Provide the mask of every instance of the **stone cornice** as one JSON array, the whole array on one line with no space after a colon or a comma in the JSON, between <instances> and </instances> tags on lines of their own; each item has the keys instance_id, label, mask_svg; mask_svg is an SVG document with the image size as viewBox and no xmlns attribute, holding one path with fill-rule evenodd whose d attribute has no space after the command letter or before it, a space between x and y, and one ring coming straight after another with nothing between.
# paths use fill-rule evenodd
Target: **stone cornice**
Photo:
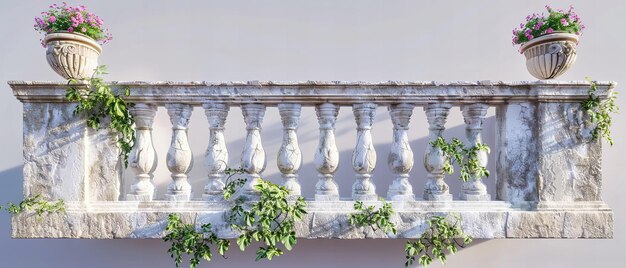
<instances>
[{"instance_id":1,"label":"stone cornice","mask_svg":"<svg viewBox=\"0 0 626 268\"><path fill-rule=\"evenodd\" d=\"M147 102L161 104L176 102L200 105L209 101L222 100L234 105L245 103L260 103L272 106L282 102L294 102L309 106L320 103L329 102L341 105L368 102L379 104L412 103L419 105L436 102L449 102L455 104L480 102L490 104L536 101L543 102L576 102L586 99L589 82L585 81L520 81L514 82L492 81L469 81L447 82L423 81L408 82L400 81L376 82L351 82L339 81L329 82L317 81L295 82L258 81L238 82L209 82L197 81L183 82L161 81L154 82L132 81L112 81L111 85L118 90L127 86L131 88L131 95L127 99L131 102ZM8 81L14 94L21 102L65 102L65 91L67 84L63 82L25 81ZM605 96L616 87L617 82L599 81L597 94Z\"/></svg>"}]
</instances>

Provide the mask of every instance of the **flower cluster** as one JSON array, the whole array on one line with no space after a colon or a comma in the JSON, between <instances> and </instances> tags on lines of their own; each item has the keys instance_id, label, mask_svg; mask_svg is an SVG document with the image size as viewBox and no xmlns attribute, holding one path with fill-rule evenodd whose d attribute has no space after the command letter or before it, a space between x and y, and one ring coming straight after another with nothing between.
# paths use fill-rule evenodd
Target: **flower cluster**
<instances>
[{"instance_id":1,"label":"flower cluster","mask_svg":"<svg viewBox=\"0 0 626 268\"><path fill-rule=\"evenodd\" d=\"M533 14L526 17L526 23L520 23L520 29L514 29L513 32L512 45L522 44L542 35L558 32L572 33L580 36L582 31L585 28L577 14L573 10L573 6L570 6L569 10L565 11L560 9L556 10L547 5L546 6L548 17L543 14Z\"/></svg>"},{"instance_id":2,"label":"flower cluster","mask_svg":"<svg viewBox=\"0 0 626 268\"><path fill-rule=\"evenodd\" d=\"M53 4L49 7L49 11L45 12L41 12L41 17L35 17L35 22L34 27L36 31L47 34L57 32L61 32L80 33L92 38L101 44L105 44L113 38L108 32L108 29L103 27L103 20L96 15L87 11L85 6L72 7L63 2L62 5Z\"/></svg>"}]
</instances>

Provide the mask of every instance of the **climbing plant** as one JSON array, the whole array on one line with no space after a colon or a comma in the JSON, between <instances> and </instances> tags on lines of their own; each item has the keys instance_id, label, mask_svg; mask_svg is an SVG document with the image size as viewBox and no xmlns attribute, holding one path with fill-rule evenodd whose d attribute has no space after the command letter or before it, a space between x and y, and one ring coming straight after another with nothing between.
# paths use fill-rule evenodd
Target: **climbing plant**
<instances>
[{"instance_id":1,"label":"climbing plant","mask_svg":"<svg viewBox=\"0 0 626 268\"><path fill-rule=\"evenodd\" d=\"M366 226L370 226L375 232L379 229L386 233L391 233L396 234L396 228L395 224L391 221L391 217L394 213L393 209L390 203L388 203L382 200L382 206L376 210L375 206L364 206L363 202L357 200L354 204L355 213L349 215L349 221L351 225L359 227Z\"/></svg>"},{"instance_id":2,"label":"climbing plant","mask_svg":"<svg viewBox=\"0 0 626 268\"><path fill-rule=\"evenodd\" d=\"M460 218L452 224L442 216L434 216L428 220L429 227L416 241L407 241L405 245L406 258L405 267L412 265L417 257L419 265L427 266L431 264L434 258L445 264L447 258L445 253L454 254L458 251L457 246L462 248L471 243L473 238L463 233L460 227Z\"/></svg>"},{"instance_id":3,"label":"climbing plant","mask_svg":"<svg viewBox=\"0 0 626 268\"><path fill-rule=\"evenodd\" d=\"M27 211L34 211L40 219L44 213L50 213L65 212L65 205L64 200L60 199L55 201L49 201L45 200L40 194L34 196L28 197L22 201L18 205L10 202L5 206L0 206L0 210L6 209L7 212L14 215Z\"/></svg>"},{"instance_id":4,"label":"climbing plant","mask_svg":"<svg viewBox=\"0 0 626 268\"><path fill-rule=\"evenodd\" d=\"M187 224L182 221L180 215L176 214L169 214L168 221L165 230L167 234L163 238L164 241L172 243L168 251L174 260L176 267L181 264L183 254L190 255L190 267L195 268L199 263L203 259L211 262L212 256L211 245L216 245L219 254L224 256L230 245L230 241L226 239L219 239L213 231L210 223L201 225L200 232L196 231L195 224Z\"/></svg>"},{"instance_id":5,"label":"climbing plant","mask_svg":"<svg viewBox=\"0 0 626 268\"><path fill-rule=\"evenodd\" d=\"M610 93L607 99L603 100L596 94L597 88L597 84L588 77L585 78L590 84L588 91L588 98L581 103L583 109L590 117L591 122L595 124L595 125L591 132L592 140L596 141L600 138L605 138L610 145L614 144L611 134L610 129L612 122L611 114L617 113L619 109L615 102L617 96L617 92Z\"/></svg>"},{"instance_id":6,"label":"climbing plant","mask_svg":"<svg viewBox=\"0 0 626 268\"><path fill-rule=\"evenodd\" d=\"M253 241L264 243L256 250L256 260L266 259L271 260L275 257L285 254L283 249L291 250L297 242L295 228L296 222L302 220L303 215L307 213L305 209L306 203L301 196L291 201L289 192L285 187L260 179L254 188L259 194L258 198L247 199L240 195L235 199L236 192L242 189L247 180L236 176L244 173L243 169L226 168L225 173L227 177L223 193L224 199L232 203L232 207L228 213L228 221L232 229L241 233L235 242L243 252ZM190 256L190 268L196 267L202 259L209 261L212 259L211 245L216 245L220 255L224 256L230 245L230 241L223 239L219 239L212 229L210 224L203 224L200 231L196 231L195 224L184 224L178 214L169 214L164 241L172 243L168 251L178 267L182 261L182 257L185 253Z\"/></svg>"},{"instance_id":7,"label":"climbing plant","mask_svg":"<svg viewBox=\"0 0 626 268\"><path fill-rule=\"evenodd\" d=\"M99 129L102 122L109 117L109 127L118 134L118 138L117 142L120 149L120 154L126 167L128 166L128 157L135 139L135 132L133 128L134 120L128 108L134 104L125 102L121 95L116 95L99 75L108 74L105 64L96 68L93 76L89 79L79 81L75 79L68 80L68 87L66 93L66 99L78 103L73 112L74 116L84 114L87 118L86 124L93 129ZM123 94L125 96L130 96L130 89L126 87Z\"/></svg>"},{"instance_id":8,"label":"climbing plant","mask_svg":"<svg viewBox=\"0 0 626 268\"><path fill-rule=\"evenodd\" d=\"M490 152L490 148L485 144L479 143L474 146L470 147L465 146L462 141L456 138L452 138L450 142L448 142L442 137L438 137L436 140L429 142L432 147L441 149L446 159L443 168L445 173L452 174L454 171L453 163L457 163L461 169L460 172L460 178L464 181L468 181L472 175L476 175L478 177L489 177L490 173L488 169L479 164L478 153L481 151Z\"/></svg>"}]
</instances>

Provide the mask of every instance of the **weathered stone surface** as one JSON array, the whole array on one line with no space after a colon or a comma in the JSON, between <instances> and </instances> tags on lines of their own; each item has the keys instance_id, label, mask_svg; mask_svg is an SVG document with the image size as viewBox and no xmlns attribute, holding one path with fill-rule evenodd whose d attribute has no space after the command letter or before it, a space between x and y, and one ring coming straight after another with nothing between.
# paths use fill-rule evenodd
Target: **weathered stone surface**
<instances>
[{"instance_id":1,"label":"weathered stone surface","mask_svg":"<svg viewBox=\"0 0 626 268\"><path fill-rule=\"evenodd\" d=\"M584 118L581 110L580 103L539 103L538 108L538 119L539 139L538 145L539 167L537 176L538 182L538 196L540 201L594 201L601 200L601 143L597 141L592 141L587 122L588 118Z\"/></svg>"},{"instance_id":2,"label":"weathered stone surface","mask_svg":"<svg viewBox=\"0 0 626 268\"><path fill-rule=\"evenodd\" d=\"M613 213L610 211L576 211L572 212L558 211L544 212L546 211L520 212L514 213L509 213L506 229L507 233L507 237L516 238L613 238Z\"/></svg>"},{"instance_id":3,"label":"weathered stone surface","mask_svg":"<svg viewBox=\"0 0 626 268\"><path fill-rule=\"evenodd\" d=\"M309 201L308 212L295 228L298 237L311 239L322 238L354 239L375 238L418 238L428 227L427 220L436 215L445 216L452 223L459 221L464 232L475 238L611 238L613 234L613 212L609 210L598 211L585 209L564 211L525 211L509 207L500 202L467 202L414 202L396 201L390 202L397 213L391 218L397 227L397 235L366 227L357 227L349 225L349 215L354 212L352 208L353 201L341 201L327 202ZM152 201L154 202L99 202L88 209L76 202L69 202L67 213L44 214L40 219L33 213L23 213L13 217L13 238L95 238L99 239L122 238L162 238L169 213L179 213L184 222L194 224L199 231L201 224L211 223L214 231L219 236L225 238L236 238L239 234L231 229L227 221L229 203L192 201L182 202ZM383 205L377 201L367 201L366 205Z\"/></svg>"},{"instance_id":4,"label":"weathered stone surface","mask_svg":"<svg viewBox=\"0 0 626 268\"><path fill-rule=\"evenodd\" d=\"M63 199L67 201L85 200L85 186L84 182L85 170L83 165L89 152L86 151L85 131L86 125L84 119L77 117L72 114L75 105L48 103L25 103L23 109L24 145L24 195L29 196L40 194L47 199Z\"/></svg>"},{"instance_id":5,"label":"weathered stone surface","mask_svg":"<svg viewBox=\"0 0 626 268\"><path fill-rule=\"evenodd\" d=\"M86 197L85 199L91 201L116 201L120 199L120 188L123 169L123 165L119 148L117 144L118 135L108 128L108 122L104 122L101 129L97 130L88 128L86 134L87 152L85 166L88 174L85 181Z\"/></svg>"},{"instance_id":6,"label":"weathered stone surface","mask_svg":"<svg viewBox=\"0 0 626 268\"><path fill-rule=\"evenodd\" d=\"M220 237L233 238L238 236L225 221L230 205L224 202L182 201L180 197L169 201L152 200L152 173L156 167L154 149L149 137L156 106L178 103L190 110L194 106L210 103L222 104L208 120L225 119L227 107L241 106L249 133L243 149L242 166L256 180L266 164L260 137L261 122L266 108L289 103L298 107L315 106L320 127L319 143L314 162L321 177L316 187L316 201L308 201L308 213L296 226L297 236L303 238L329 238L352 239L375 238L417 238L428 226L426 221L434 215L443 215L453 222L458 218L464 231L475 238L607 238L613 237L613 212L601 199L600 142L589 142L591 125L580 111L580 101L587 98L588 83L549 81L525 82L392 82L374 83L352 82L256 82L113 82L115 89L128 85L134 93L127 100L137 103L134 109L139 133L131 163L144 187L136 201L118 201L121 169L114 135L105 130L87 130L83 118L72 115L73 105L65 101L65 84L42 82L9 82L16 97L24 103L24 195L42 194L47 199L63 199L68 202L67 213L43 215L40 219L31 212L13 216L13 237L120 238L158 238L163 236L169 213L180 213L184 221L199 226L209 222ZM489 106L498 106L497 171L497 201L460 201L447 198L431 198L438 201L414 201L408 190L411 185L401 185L401 191L391 193L392 197L400 193L405 196L390 202L396 212L392 219L397 225L398 235L388 234L365 227L351 227L348 221L354 201L341 201L333 177L340 156L334 139L334 130L340 106L353 106L361 134L372 128L374 107L398 105L440 107L447 111L451 106L480 107L478 116L465 112L470 132L469 141L476 143L482 119ZM410 146L391 158L393 171L405 184L411 161ZM366 178L375 167L372 151L352 162L356 172ZM282 163L281 173L295 175L298 169L293 157ZM213 165L216 160L211 155L209 174L214 182L218 181L223 170ZM616 84L599 81L598 94L604 98ZM373 191L367 191L366 205L382 206ZM357 144L357 148L372 146L368 132ZM186 168L171 171L181 175L187 172L188 161L173 161ZM431 189L449 191L441 178ZM442 123L431 134L430 140L444 133ZM441 164L441 154L426 166ZM220 188L213 187L208 193L220 196ZM213 131L223 127L222 123L212 125ZM402 135L396 142L409 144ZM431 114L429 120L446 118ZM294 138L285 144L297 144ZM285 129L296 127L288 122Z\"/></svg>"},{"instance_id":7,"label":"weathered stone surface","mask_svg":"<svg viewBox=\"0 0 626 268\"><path fill-rule=\"evenodd\" d=\"M536 201L537 196L536 187L537 167L538 165L537 138L536 104L532 103L509 103L509 104L498 106L496 113L497 123L497 145L496 150L498 159L496 168L497 178L497 200L505 200L517 205L521 203Z\"/></svg>"}]
</instances>

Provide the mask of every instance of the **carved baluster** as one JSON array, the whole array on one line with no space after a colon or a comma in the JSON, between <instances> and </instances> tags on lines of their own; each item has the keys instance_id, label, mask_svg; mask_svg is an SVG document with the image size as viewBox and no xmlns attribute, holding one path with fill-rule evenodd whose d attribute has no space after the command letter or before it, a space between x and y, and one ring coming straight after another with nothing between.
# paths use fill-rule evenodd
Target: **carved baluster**
<instances>
[{"instance_id":1,"label":"carved baluster","mask_svg":"<svg viewBox=\"0 0 626 268\"><path fill-rule=\"evenodd\" d=\"M336 146L334 132L335 124L339 110L339 106L329 103L325 103L316 106L316 110L320 131L319 144L315 154L314 160L316 168L319 173L316 188L315 200L320 201L330 201L339 199L338 187L333 178L339 162L339 153Z\"/></svg>"},{"instance_id":2,"label":"carved baluster","mask_svg":"<svg viewBox=\"0 0 626 268\"><path fill-rule=\"evenodd\" d=\"M290 195L297 196L301 195L301 188L297 178L297 174L301 166L302 156L299 146L296 132L298 127L301 110L301 104L285 103L280 103L278 107L284 130L282 144L278 152L277 159L277 164L284 180L284 186L289 190Z\"/></svg>"},{"instance_id":3,"label":"carved baluster","mask_svg":"<svg viewBox=\"0 0 626 268\"><path fill-rule=\"evenodd\" d=\"M371 130L376 109L376 104L370 103L365 103L361 104L353 104L353 111L357 125L357 143L354 151L352 157L353 168L356 173L356 180L352 188L352 198L355 200L376 200L377 196L375 192L375 186L371 181L371 176L376 164L376 153L373 144L371 134Z\"/></svg>"},{"instance_id":4,"label":"carved baluster","mask_svg":"<svg viewBox=\"0 0 626 268\"><path fill-rule=\"evenodd\" d=\"M444 201L448 201L453 199L451 194L449 192L449 187L444 180L445 174L443 169L444 165L447 160L440 148L435 148L429 144L441 136L445 128L445 124L452 104L442 103L432 103L424 107L429 125L429 143L427 147L424 159L424 165L427 172L427 179L423 195L423 200Z\"/></svg>"},{"instance_id":5,"label":"carved baluster","mask_svg":"<svg viewBox=\"0 0 626 268\"><path fill-rule=\"evenodd\" d=\"M174 104L166 104L165 106L168 111L172 125L172 137L170 147L167 154L166 160L168 169L171 173L172 182L168 185L166 199L177 201L190 201L192 188L188 181L188 173L191 169L193 165L193 155L188 142L188 136L187 131L190 117L193 110L192 105L176 103Z\"/></svg>"},{"instance_id":6,"label":"carved baluster","mask_svg":"<svg viewBox=\"0 0 626 268\"><path fill-rule=\"evenodd\" d=\"M206 164L208 168L208 182L204 189L204 195L205 199L212 201L220 200L223 196L224 183L222 180L224 172L227 167L228 157L228 153L223 132L226 119L228 114L229 108L225 103L207 103L203 105L209 125L209 143L205 155Z\"/></svg>"},{"instance_id":7,"label":"carved baluster","mask_svg":"<svg viewBox=\"0 0 626 268\"><path fill-rule=\"evenodd\" d=\"M136 137L134 145L129 156L129 165L136 176L136 183L131 186L130 192L126 197L127 200L142 201L149 201L153 199L154 191L154 185L151 180L157 165L157 156L152 141L152 127L157 108L155 105L139 103L129 109L134 118L136 129Z\"/></svg>"},{"instance_id":8,"label":"carved baluster","mask_svg":"<svg viewBox=\"0 0 626 268\"><path fill-rule=\"evenodd\" d=\"M241 107L246 125L247 134L241 161L242 167L247 174L247 181L243 190L244 195L251 197L258 196L258 192L254 188L260 178L260 173L266 168L266 155L261 140L261 127L265 111L265 106L260 104L243 104Z\"/></svg>"},{"instance_id":9,"label":"carved baluster","mask_svg":"<svg viewBox=\"0 0 626 268\"><path fill-rule=\"evenodd\" d=\"M482 132L482 125L488 109L488 105L480 103L473 104L465 105L461 107L466 125L466 135L468 143L467 146L474 146L479 143L482 143L481 130ZM475 175L472 175L470 179L462 185L461 199L464 200L479 201L490 200L491 199L489 194L487 194L486 185L483 183L482 178ZM486 168L487 162L487 152L483 151L479 151L477 156L479 165Z\"/></svg>"},{"instance_id":10,"label":"carved baluster","mask_svg":"<svg viewBox=\"0 0 626 268\"><path fill-rule=\"evenodd\" d=\"M388 108L394 126L393 131L393 141L391 145L391 149L388 156L388 165L395 177L394 181L390 186L386 197L391 200L414 200L414 196L411 184L408 180L410 172L413 166L413 153L410 146L407 133L411 116L413 111L414 105L404 103L391 105Z\"/></svg>"}]
</instances>

